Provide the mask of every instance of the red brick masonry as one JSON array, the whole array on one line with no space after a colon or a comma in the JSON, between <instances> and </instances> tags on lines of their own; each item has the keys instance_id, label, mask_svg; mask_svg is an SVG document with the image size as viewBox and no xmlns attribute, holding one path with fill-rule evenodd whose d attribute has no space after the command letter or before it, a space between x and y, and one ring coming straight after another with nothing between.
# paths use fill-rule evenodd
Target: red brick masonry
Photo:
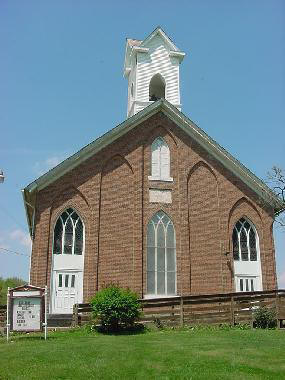
<instances>
[{"instance_id":1,"label":"red brick masonry","mask_svg":"<svg viewBox=\"0 0 285 380\"><path fill-rule=\"evenodd\" d=\"M176 234L177 278L177 291L179 295L206 293L220 293L234 291L232 254L226 256L225 252L231 252L231 238L233 226L240 217L246 216L255 224L259 235L262 267L263 290L276 289L276 275L274 245L272 235L273 211L265 209L250 189L220 164L162 113L157 113L144 122L38 193L36 205L35 234L32 253L31 270L31 283L38 286L50 285L53 228L57 218L66 207L76 208L85 225L84 301L88 301L93 294L105 284L113 282L125 287L130 287L143 297L146 290L146 233L147 223L154 213L161 209L168 214L174 223ZM162 136L169 146L171 154L171 174L173 182L150 181L148 177L151 173L151 144L157 136ZM149 188L172 190L172 204L149 203Z\"/></svg>"}]
</instances>

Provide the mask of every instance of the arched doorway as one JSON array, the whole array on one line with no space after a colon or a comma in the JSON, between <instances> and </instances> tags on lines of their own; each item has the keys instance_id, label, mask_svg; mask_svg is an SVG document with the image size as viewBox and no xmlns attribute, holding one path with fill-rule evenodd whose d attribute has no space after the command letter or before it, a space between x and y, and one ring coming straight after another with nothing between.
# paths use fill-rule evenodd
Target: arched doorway
<instances>
[{"instance_id":1,"label":"arched doorway","mask_svg":"<svg viewBox=\"0 0 285 380\"><path fill-rule=\"evenodd\" d=\"M54 226L53 247L51 286L51 310L53 314L72 314L74 303L83 303L83 280L84 258L84 225L78 213L73 208L68 208L59 216Z\"/></svg>"},{"instance_id":2,"label":"arched doorway","mask_svg":"<svg viewBox=\"0 0 285 380\"><path fill-rule=\"evenodd\" d=\"M260 256L259 239L256 228L252 222L245 217L242 217L235 225L233 229L232 238L233 249L234 269L235 288L237 292L258 291L262 291L262 280Z\"/></svg>"}]
</instances>

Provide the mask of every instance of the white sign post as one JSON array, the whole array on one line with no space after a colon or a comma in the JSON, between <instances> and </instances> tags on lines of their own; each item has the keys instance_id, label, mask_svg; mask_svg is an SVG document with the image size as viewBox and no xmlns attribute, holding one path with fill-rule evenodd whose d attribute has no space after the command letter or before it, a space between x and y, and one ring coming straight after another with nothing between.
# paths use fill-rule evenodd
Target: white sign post
<instances>
[{"instance_id":1,"label":"white sign post","mask_svg":"<svg viewBox=\"0 0 285 380\"><path fill-rule=\"evenodd\" d=\"M10 295L10 289L8 286L7 297L7 302L6 319L7 323L6 324L6 329L7 339L7 343L9 340L9 334L10 328L9 317Z\"/></svg>"},{"instance_id":2,"label":"white sign post","mask_svg":"<svg viewBox=\"0 0 285 380\"><path fill-rule=\"evenodd\" d=\"M44 305L45 309L44 314L44 327L45 337L45 341L47 338L47 286L45 286L44 299Z\"/></svg>"},{"instance_id":3,"label":"white sign post","mask_svg":"<svg viewBox=\"0 0 285 380\"><path fill-rule=\"evenodd\" d=\"M30 285L24 285L13 289L8 288L7 299L7 341L9 341L9 335L10 331L27 332L43 331L44 327L45 341L47 337L47 287L41 288Z\"/></svg>"}]
</instances>

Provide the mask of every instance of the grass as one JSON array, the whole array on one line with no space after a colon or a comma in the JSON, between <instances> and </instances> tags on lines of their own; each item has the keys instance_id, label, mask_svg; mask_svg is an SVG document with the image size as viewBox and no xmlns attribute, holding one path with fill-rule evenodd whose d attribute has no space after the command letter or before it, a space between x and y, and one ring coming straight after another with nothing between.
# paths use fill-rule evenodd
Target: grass
<instances>
[{"instance_id":1,"label":"grass","mask_svg":"<svg viewBox=\"0 0 285 380\"><path fill-rule=\"evenodd\" d=\"M4 338L0 338L0 379L141 379L236 379L285 379L285 332L277 330L200 329L168 330L157 330L139 334L107 335L89 332L85 329L77 329L67 332L51 332L46 342L37 334L12 336L11 342L7 344Z\"/></svg>"}]
</instances>

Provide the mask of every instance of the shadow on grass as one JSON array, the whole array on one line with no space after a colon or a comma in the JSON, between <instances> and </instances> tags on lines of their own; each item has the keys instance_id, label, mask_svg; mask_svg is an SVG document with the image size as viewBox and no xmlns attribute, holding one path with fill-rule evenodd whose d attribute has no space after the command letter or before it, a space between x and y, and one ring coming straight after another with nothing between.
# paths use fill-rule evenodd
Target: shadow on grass
<instances>
[{"instance_id":1,"label":"shadow on grass","mask_svg":"<svg viewBox=\"0 0 285 380\"><path fill-rule=\"evenodd\" d=\"M9 342L26 341L45 341L44 336L40 335L34 335L25 334L21 335L14 335L10 336L9 341ZM52 336L48 334L47 339L48 340L54 340L58 337Z\"/></svg>"},{"instance_id":2,"label":"shadow on grass","mask_svg":"<svg viewBox=\"0 0 285 380\"><path fill-rule=\"evenodd\" d=\"M109 327L101 326L94 326L96 325L91 326L91 330L106 335L133 335L144 334L148 331L144 325L139 323L135 325L130 327L126 327L120 326L119 328L113 329Z\"/></svg>"}]
</instances>

